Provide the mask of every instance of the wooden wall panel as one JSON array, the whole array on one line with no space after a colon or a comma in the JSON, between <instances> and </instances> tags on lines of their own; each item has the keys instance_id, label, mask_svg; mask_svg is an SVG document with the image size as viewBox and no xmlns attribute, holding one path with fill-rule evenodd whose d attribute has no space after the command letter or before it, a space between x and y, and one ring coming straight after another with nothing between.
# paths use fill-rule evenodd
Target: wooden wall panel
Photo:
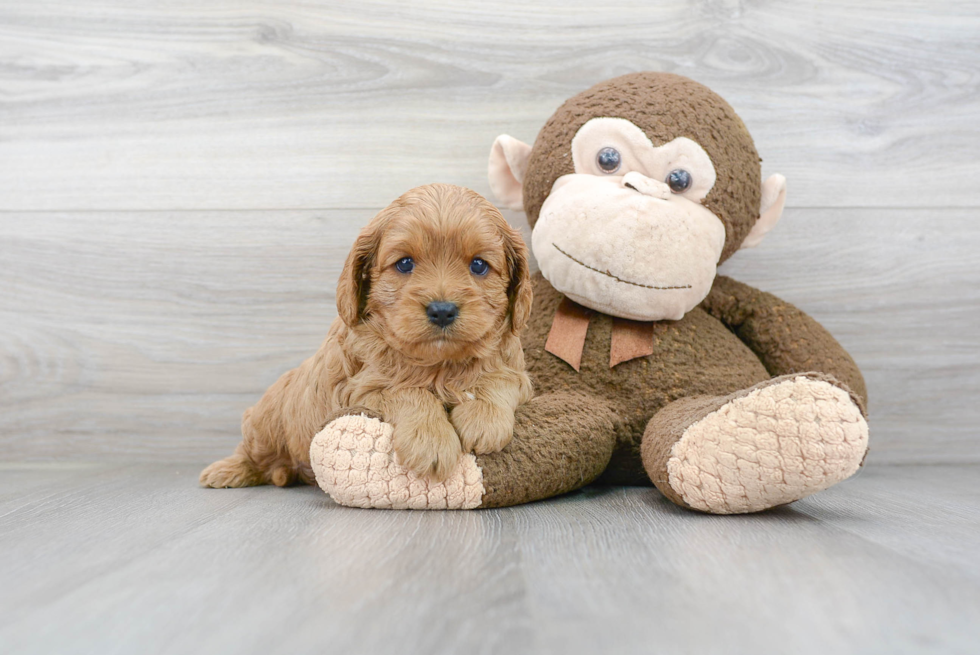
<instances>
[{"instance_id":1,"label":"wooden wall panel","mask_svg":"<svg viewBox=\"0 0 980 655\"><path fill-rule=\"evenodd\" d=\"M201 460L219 455L236 444L239 415L283 372L314 352L335 315L334 289L342 262L358 228L374 214L372 210L321 211L4 214L0 226L0 350L0 449L3 459L72 459ZM890 462L980 462L976 428L980 417L980 346L980 275L975 252L980 239L980 217L977 210L946 210L939 218L930 210L852 209L793 209L759 248L737 254L722 271L792 301L824 323L854 355L869 381L875 459Z\"/></svg>"},{"instance_id":2,"label":"wooden wall panel","mask_svg":"<svg viewBox=\"0 0 980 655\"><path fill-rule=\"evenodd\" d=\"M433 181L453 182L487 193L485 163L492 140L503 131L530 142L545 119L564 99L600 80L635 70L663 70L690 76L716 89L738 110L755 136L767 172L782 172L791 180L790 207L883 207L977 206L980 140L980 12L973 1L921 2L676 1L664 3L395 1L304 2L299 0L215 1L7 0L0 12L0 210L367 208L381 206L411 186Z\"/></svg>"}]
</instances>

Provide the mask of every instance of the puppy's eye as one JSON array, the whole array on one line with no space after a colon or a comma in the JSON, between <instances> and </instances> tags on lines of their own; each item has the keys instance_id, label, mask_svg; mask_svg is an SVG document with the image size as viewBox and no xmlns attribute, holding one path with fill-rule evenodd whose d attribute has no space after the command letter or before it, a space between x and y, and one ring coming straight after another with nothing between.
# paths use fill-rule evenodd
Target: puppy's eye
<instances>
[{"instance_id":1,"label":"puppy's eye","mask_svg":"<svg viewBox=\"0 0 980 655\"><path fill-rule=\"evenodd\" d=\"M672 192L677 193L682 193L688 189L689 189L693 182L691 174L687 171L683 169L674 169L668 175L666 181Z\"/></svg>"},{"instance_id":2,"label":"puppy's eye","mask_svg":"<svg viewBox=\"0 0 980 655\"><path fill-rule=\"evenodd\" d=\"M610 147L604 147L597 153L596 160L597 164L602 171L608 174L615 173L621 167L621 155L617 149Z\"/></svg>"},{"instance_id":3,"label":"puppy's eye","mask_svg":"<svg viewBox=\"0 0 980 655\"><path fill-rule=\"evenodd\" d=\"M395 262L395 269L404 274L411 273L414 268L414 260L410 257L405 257Z\"/></svg>"},{"instance_id":4,"label":"puppy's eye","mask_svg":"<svg viewBox=\"0 0 980 655\"><path fill-rule=\"evenodd\" d=\"M475 275L481 276L486 275L489 269L489 264L485 261L479 258L474 258L470 265L470 271Z\"/></svg>"}]
</instances>

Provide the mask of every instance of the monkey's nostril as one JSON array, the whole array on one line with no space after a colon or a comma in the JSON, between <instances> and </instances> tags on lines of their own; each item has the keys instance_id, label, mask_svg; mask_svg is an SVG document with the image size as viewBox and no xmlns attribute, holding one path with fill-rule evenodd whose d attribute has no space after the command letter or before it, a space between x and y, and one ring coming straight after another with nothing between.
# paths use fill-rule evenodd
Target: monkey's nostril
<instances>
[{"instance_id":1,"label":"monkey's nostril","mask_svg":"<svg viewBox=\"0 0 980 655\"><path fill-rule=\"evenodd\" d=\"M459 312L457 305L455 303L443 301L434 301L426 306L426 313L430 322L440 327L445 328L454 322L458 316Z\"/></svg>"}]
</instances>

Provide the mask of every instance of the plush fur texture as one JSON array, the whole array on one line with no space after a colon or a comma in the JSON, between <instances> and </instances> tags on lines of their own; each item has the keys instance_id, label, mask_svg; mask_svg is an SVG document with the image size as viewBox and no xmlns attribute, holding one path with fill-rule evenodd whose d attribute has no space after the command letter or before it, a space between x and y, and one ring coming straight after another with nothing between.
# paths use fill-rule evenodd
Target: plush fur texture
<instances>
[{"instance_id":1,"label":"plush fur texture","mask_svg":"<svg viewBox=\"0 0 980 655\"><path fill-rule=\"evenodd\" d=\"M602 480L620 484L651 484L641 462L640 448L648 420L673 401L690 396L725 396L783 374L818 371L831 376L853 392L862 409L867 401L864 381L856 364L823 327L791 304L720 275L705 302L679 320L654 323L654 354L609 367L613 317L596 313L590 322L579 372L544 349L551 321L563 296L538 274L534 276L534 303L531 320L523 336L528 369L538 393L572 391L602 400L616 416L617 448Z\"/></svg>"},{"instance_id":2,"label":"plush fur texture","mask_svg":"<svg viewBox=\"0 0 980 655\"><path fill-rule=\"evenodd\" d=\"M463 457L446 480L438 483L418 476L396 464L391 456L391 427L372 412L352 407L349 414L331 422L314 438L311 448L311 459L318 485L340 504L355 507L386 509L465 509L509 506L546 498L574 490L599 476L607 466L614 447L613 414L592 398L565 394L544 394L517 408L515 431L522 436L499 452Z\"/></svg>"},{"instance_id":3,"label":"plush fur texture","mask_svg":"<svg viewBox=\"0 0 980 655\"><path fill-rule=\"evenodd\" d=\"M311 460L317 484L337 502L346 506L385 509L465 509L509 506L546 498L574 490L598 477L608 464L615 444L613 425L615 417L607 408L590 397L565 394L544 394L517 408L515 432L522 436L498 452L461 458L456 468L444 482L436 482L422 478L396 464L391 456L390 425L381 421L378 413L362 408L350 408L316 435L311 446Z\"/></svg>"},{"instance_id":4,"label":"plush fur texture","mask_svg":"<svg viewBox=\"0 0 980 655\"><path fill-rule=\"evenodd\" d=\"M518 335L528 319L532 299L526 248L519 233L507 224L498 210L477 193L459 187L437 184L411 190L377 215L359 235L345 265L337 290L338 316L319 351L297 368L284 374L242 418L243 440L233 455L206 468L200 476L202 486L235 487L271 483L278 485L314 481L309 461L311 439L341 409L357 406L378 412L393 426L392 453L400 464L417 475L438 482L450 475L464 452L485 453L501 450L512 438L515 408L532 397ZM455 302L459 317L445 328L431 323L425 310L433 301ZM475 274L469 269L475 257L490 264L486 275ZM411 273L399 271L394 265L408 256L415 262Z\"/></svg>"},{"instance_id":5,"label":"plush fur texture","mask_svg":"<svg viewBox=\"0 0 980 655\"><path fill-rule=\"evenodd\" d=\"M624 118L591 118L577 133L571 144L574 173L556 179L534 225L531 246L542 274L557 289L577 303L617 317L639 321L679 320L704 299L711 287L726 240L725 226L704 202L716 182L714 167L705 149L684 135L657 147L640 128ZM667 182L672 171L685 171L690 181L684 190L672 190ZM599 165L599 153L616 152L616 167L608 172ZM601 233L594 232L597 225L602 225Z\"/></svg>"},{"instance_id":6,"label":"plush fur texture","mask_svg":"<svg viewBox=\"0 0 980 655\"><path fill-rule=\"evenodd\" d=\"M566 101L543 126L532 148L523 181L523 201L528 220L532 227L557 178L575 172L571 155L572 141L581 127L593 118L602 117L626 119L641 129L655 146L663 146L678 137L687 137L699 144L709 155L716 171L716 183L703 202L725 225L726 242L719 262L724 261L738 249L753 225L746 217L759 218L761 192L761 162L748 129L726 101L706 87L692 80L674 74L645 72L626 75L602 82Z\"/></svg>"},{"instance_id":7,"label":"plush fur texture","mask_svg":"<svg viewBox=\"0 0 980 655\"><path fill-rule=\"evenodd\" d=\"M543 275L571 300L614 316L641 321L678 320L704 299L717 272L717 262L725 244L726 234L722 223L703 205L671 193L666 184L630 172L621 183L594 175L576 175L561 179L543 209L532 234L532 247ZM639 188L641 181L665 190L666 200L629 187L631 174L639 179L632 183ZM592 231L597 224L603 225L603 238L598 239Z\"/></svg>"},{"instance_id":8,"label":"plush fur texture","mask_svg":"<svg viewBox=\"0 0 980 655\"><path fill-rule=\"evenodd\" d=\"M678 400L656 414L647 427L642 446L643 463L657 487L674 502L686 507L719 514L747 513L798 500L849 477L858 469L868 444L868 426L854 398L827 376L808 374L777 377L723 398L703 396Z\"/></svg>"},{"instance_id":9,"label":"plush fur texture","mask_svg":"<svg viewBox=\"0 0 980 655\"><path fill-rule=\"evenodd\" d=\"M651 484L640 460L640 445L647 423L654 414L671 402L689 395L723 396L767 379L770 375L754 353L719 321L698 307L678 321L654 322L653 354L609 367L613 317L595 312L589 324L579 372L544 349L551 321L563 297L538 273L534 277L535 296L531 320L523 337L528 370L539 393L570 391L590 396L602 404L615 416L616 450L602 478L607 482L621 484Z\"/></svg>"},{"instance_id":10,"label":"plush fur texture","mask_svg":"<svg viewBox=\"0 0 980 655\"><path fill-rule=\"evenodd\" d=\"M542 394L518 409L515 434L519 436L500 452L478 456L477 463L483 472L484 496L480 507L502 507L538 500L574 490L596 479L608 465L615 444L613 427L617 418L608 408L590 396L571 393Z\"/></svg>"},{"instance_id":11,"label":"plush fur texture","mask_svg":"<svg viewBox=\"0 0 980 655\"><path fill-rule=\"evenodd\" d=\"M655 483L672 500L682 506L717 513L731 513L736 505L717 504L692 507L668 482L666 464L673 446L685 432L658 427L676 413L683 418L684 428L726 404L781 376L816 371L806 376L843 390L858 416L866 405L865 381L851 358L816 321L789 303L726 277L718 277L708 299L681 320L654 322L654 354L609 367L613 317L596 313L590 322L579 372L544 349L552 318L563 297L539 274L533 276L534 302L529 323L522 336L528 370L539 397L518 409L514 440L500 452L476 457L485 491L481 507L510 506L573 490L596 480L611 484L648 485ZM788 502L784 488L775 488L774 494L743 510L752 511ZM828 468L827 478L835 482L851 474L863 456L863 450L840 468L846 474L839 478ZM644 451L666 453L660 465L644 467ZM805 496L817 488L799 484L797 490ZM800 341L788 337L794 334L805 335ZM866 438L858 446L866 450Z\"/></svg>"},{"instance_id":12,"label":"plush fur texture","mask_svg":"<svg viewBox=\"0 0 980 655\"><path fill-rule=\"evenodd\" d=\"M316 474L317 483L339 503L354 507L388 509L472 509L479 506L485 492L482 482L482 472L471 453L461 457L455 469L444 481L438 482L422 477L394 463L391 456L393 428L390 424L364 414L352 414L331 422L312 441L310 454L311 464Z\"/></svg>"},{"instance_id":13,"label":"plush fur texture","mask_svg":"<svg viewBox=\"0 0 980 655\"><path fill-rule=\"evenodd\" d=\"M558 307L569 300L540 274L533 277L534 299L530 320L522 336L528 372L541 397L518 409L514 440L500 452L476 457L484 488L483 507L517 504L574 489L596 480L624 484L656 484L668 498L685 507L716 513L758 511L794 500L848 477L860 466L867 445L866 386L856 363L823 327L793 305L724 276L713 277L694 307L675 320L654 320L630 332L632 341L652 339L645 349L624 348L641 355L622 361L612 326L631 313L609 305L608 290L582 288L578 300L591 310L567 313L565 340L557 339L572 365L545 349ZM668 202L657 147L690 138L710 156L716 182L699 202L724 226L724 245L707 262L725 261L751 235L752 245L777 221L785 199L785 180L776 174L767 181L764 205L759 158L747 129L728 104L704 86L673 74L635 73L603 82L566 101L546 123L531 149L509 137L497 138L490 157L491 186L504 194L501 200L512 206L520 197L536 236L541 210L553 192L586 173L601 181L602 171L575 171L572 140L591 119L627 119L643 133L627 129L628 144L614 143L625 154L649 160L632 191ZM551 225L553 234L563 236L562 226L582 243L606 242L609 256L591 274L646 284L636 257L615 256L628 246L641 256L662 256L673 244L673 235L644 230L643 220L613 239L607 239L609 225L624 218L591 193L584 193L564 211L565 225ZM606 130L584 149L583 168L598 146L623 134L617 120L595 123ZM648 218L660 219L657 203L644 202ZM626 203L624 213L639 214L637 207ZM703 179L703 163L691 169ZM582 213L596 220L576 223ZM679 256L676 272L685 270Z\"/></svg>"}]
</instances>

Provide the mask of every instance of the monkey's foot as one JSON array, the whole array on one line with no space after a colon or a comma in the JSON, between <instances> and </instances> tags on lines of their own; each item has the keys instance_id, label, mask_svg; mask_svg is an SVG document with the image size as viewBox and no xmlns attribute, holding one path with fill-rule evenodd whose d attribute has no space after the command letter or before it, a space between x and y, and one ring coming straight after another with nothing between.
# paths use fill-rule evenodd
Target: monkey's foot
<instances>
[{"instance_id":1,"label":"monkey's foot","mask_svg":"<svg viewBox=\"0 0 980 655\"><path fill-rule=\"evenodd\" d=\"M724 398L702 397L678 400L663 409L649 422L643 441L643 463L657 487L674 502L699 511L722 514L754 512L789 503L829 487L853 475L861 465L868 446L868 425L853 397L833 380L817 373L782 376Z\"/></svg>"},{"instance_id":2,"label":"monkey's foot","mask_svg":"<svg viewBox=\"0 0 980 655\"><path fill-rule=\"evenodd\" d=\"M435 484L394 463L392 447L392 426L377 419L359 415L346 415L332 421L315 436L311 444L310 459L317 483L336 503L350 507L396 509L473 509L480 505L484 494L483 475L472 454L463 455L453 473L442 483Z\"/></svg>"}]
</instances>

